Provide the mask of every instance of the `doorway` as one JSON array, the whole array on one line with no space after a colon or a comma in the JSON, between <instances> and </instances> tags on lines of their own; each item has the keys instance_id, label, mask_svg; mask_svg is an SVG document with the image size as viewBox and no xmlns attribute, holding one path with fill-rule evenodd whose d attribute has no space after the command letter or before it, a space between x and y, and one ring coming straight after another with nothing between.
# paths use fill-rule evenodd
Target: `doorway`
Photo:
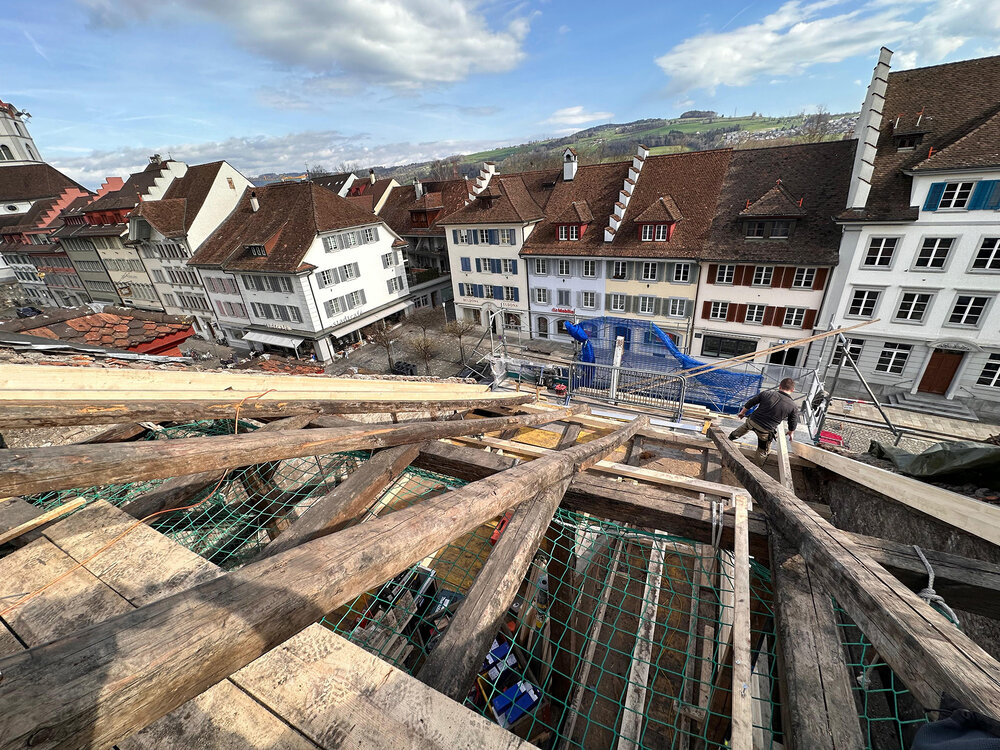
<instances>
[{"instance_id":1,"label":"doorway","mask_svg":"<svg viewBox=\"0 0 1000 750\"><path fill-rule=\"evenodd\" d=\"M768 358L768 363L773 364L789 366L797 366L799 361L800 348L792 348L771 353Z\"/></svg>"},{"instance_id":2,"label":"doorway","mask_svg":"<svg viewBox=\"0 0 1000 750\"><path fill-rule=\"evenodd\" d=\"M917 388L918 392L945 395L948 390L964 356L963 352L957 352L935 349L932 354Z\"/></svg>"},{"instance_id":3,"label":"doorway","mask_svg":"<svg viewBox=\"0 0 1000 750\"><path fill-rule=\"evenodd\" d=\"M537 333L540 338L548 338L548 322L547 318L543 316L539 316L537 319Z\"/></svg>"}]
</instances>

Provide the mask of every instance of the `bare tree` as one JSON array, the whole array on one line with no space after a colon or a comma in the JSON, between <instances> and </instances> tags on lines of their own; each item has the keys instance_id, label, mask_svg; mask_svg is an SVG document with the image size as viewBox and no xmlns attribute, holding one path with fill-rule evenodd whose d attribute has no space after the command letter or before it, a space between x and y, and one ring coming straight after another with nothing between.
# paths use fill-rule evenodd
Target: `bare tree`
<instances>
[{"instance_id":1,"label":"bare tree","mask_svg":"<svg viewBox=\"0 0 1000 750\"><path fill-rule=\"evenodd\" d=\"M816 108L816 112L805 117L802 127L803 139L808 142L815 142L823 140L823 137L828 133L829 129L830 114L825 106L821 105Z\"/></svg>"},{"instance_id":2,"label":"bare tree","mask_svg":"<svg viewBox=\"0 0 1000 750\"><path fill-rule=\"evenodd\" d=\"M399 337L399 330L393 328L386 323L386 321L382 320L372 326L367 330L366 334L370 341L380 346L386 350L389 371L393 368L394 364L392 353L392 345Z\"/></svg>"},{"instance_id":3,"label":"bare tree","mask_svg":"<svg viewBox=\"0 0 1000 750\"><path fill-rule=\"evenodd\" d=\"M406 346L413 355L424 363L425 367L425 375L431 376L430 363L439 352L439 346L436 340L432 338L426 338L426 334L424 338L415 338L408 340Z\"/></svg>"},{"instance_id":4,"label":"bare tree","mask_svg":"<svg viewBox=\"0 0 1000 750\"><path fill-rule=\"evenodd\" d=\"M421 330L423 340L427 341L427 334L429 330L440 328L445 322L445 317L444 308L435 308L428 306L415 311L407 318L407 322L415 326Z\"/></svg>"},{"instance_id":5,"label":"bare tree","mask_svg":"<svg viewBox=\"0 0 1000 750\"><path fill-rule=\"evenodd\" d=\"M446 323L443 330L448 334L457 339L459 346L461 363L465 363L466 357L464 349L463 338L478 330L479 327L473 322L468 320L458 319Z\"/></svg>"}]
</instances>

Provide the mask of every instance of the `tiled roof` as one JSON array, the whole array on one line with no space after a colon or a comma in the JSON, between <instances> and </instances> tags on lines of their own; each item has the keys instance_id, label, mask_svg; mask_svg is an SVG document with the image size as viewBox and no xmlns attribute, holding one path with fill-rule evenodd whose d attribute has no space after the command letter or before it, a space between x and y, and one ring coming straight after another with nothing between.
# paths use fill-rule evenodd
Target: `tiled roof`
<instances>
[{"instance_id":1,"label":"tiled roof","mask_svg":"<svg viewBox=\"0 0 1000 750\"><path fill-rule=\"evenodd\" d=\"M942 65L890 73L868 202L865 210L841 210L838 218L845 220L915 220L918 209L910 206L911 178L904 173L921 165L920 169L936 168L934 155L927 159L931 148L943 157L950 147L995 117L1000 110L1000 55ZM978 138L972 138L939 164L949 164L948 168L974 168L981 165L975 155ZM916 128L924 133L921 143L911 151L897 151L894 130L896 117L900 117L900 132L911 132ZM988 145L988 152L995 154L996 142ZM985 159L995 163L995 159L986 154Z\"/></svg>"},{"instance_id":2,"label":"tiled roof","mask_svg":"<svg viewBox=\"0 0 1000 750\"><path fill-rule=\"evenodd\" d=\"M166 162L158 165L151 163L141 172L132 174L118 191L108 192L86 207L85 212L117 210L134 207L139 202L141 197L154 185L156 179L160 177Z\"/></svg>"},{"instance_id":3,"label":"tiled roof","mask_svg":"<svg viewBox=\"0 0 1000 750\"><path fill-rule=\"evenodd\" d=\"M143 218L161 234L168 238L183 237L186 232L186 198L164 198L159 200L141 202L137 208L132 212L131 216Z\"/></svg>"},{"instance_id":4,"label":"tiled roof","mask_svg":"<svg viewBox=\"0 0 1000 750\"><path fill-rule=\"evenodd\" d=\"M984 123L950 145L936 152L912 168L916 171L1000 167L1000 111Z\"/></svg>"},{"instance_id":5,"label":"tiled roof","mask_svg":"<svg viewBox=\"0 0 1000 750\"><path fill-rule=\"evenodd\" d=\"M586 200L577 200L570 203L559 215L554 217L552 221L558 223L577 223L586 224L594 221L594 216Z\"/></svg>"},{"instance_id":6,"label":"tiled roof","mask_svg":"<svg viewBox=\"0 0 1000 750\"><path fill-rule=\"evenodd\" d=\"M442 210L444 207L442 194L439 190L434 192L428 192L415 202L415 209L432 210Z\"/></svg>"},{"instance_id":7,"label":"tiled roof","mask_svg":"<svg viewBox=\"0 0 1000 750\"><path fill-rule=\"evenodd\" d=\"M680 221L683 217L671 195L662 196L638 215L635 220L637 223L674 222Z\"/></svg>"},{"instance_id":8,"label":"tiled roof","mask_svg":"<svg viewBox=\"0 0 1000 750\"><path fill-rule=\"evenodd\" d=\"M447 218L447 224L514 223L528 223L541 220L545 216L542 208L533 198L521 177L517 175L494 176L486 189L481 192L475 201L451 214Z\"/></svg>"},{"instance_id":9,"label":"tiled roof","mask_svg":"<svg viewBox=\"0 0 1000 750\"><path fill-rule=\"evenodd\" d=\"M806 216L806 211L801 206L798 201L779 180L774 186L755 201L751 197L747 198L749 205L739 214L749 217L766 217L781 218Z\"/></svg>"},{"instance_id":10,"label":"tiled roof","mask_svg":"<svg viewBox=\"0 0 1000 750\"><path fill-rule=\"evenodd\" d=\"M352 174L351 172L334 174L321 176L313 178L311 181L336 193L340 191Z\"/></svg>"},{"instance_id":11,"label":"tiled roof","mask_svg":"<svg viewBox=\"0 0 1000 750\"><path fill-rule=\"evenodd\" d=\"M369 194L350 196L346 198L351 204L368 213L374 213L374 200L373 196Z\"/></svg>"},{"instance_id":12,"label":"tiled roof","mask_svg":"<svg viewBox=\"0 0 1000 750\"><path fill-rule=\"evenodd\" d=\"M706 260L759 261L825 265L837 263L841 230L830 218L846 204L855 142L851 140L733 151L710 234L701 257ZM801 197L803 214L797 218L788 239L771 241L745 238L744 219L747 199L774 192L775 181L781 179L781 191L794 198L795 205ZM686 221L678 225L678 233L684 228Z\"/></svg>"},{"instance_id":13,"label":"tiled roof","mask_svg":"<svg viewBox=\"0 0 1000 750\"><path fill-rule=\"evenodd\" d=\"M183 176L174 180L160 200L141 202L132 215L144 218L165 237L180 237L186 234L208 196L222 166L223 160L189 167Z\"/></svg>"},{"instance_id":14,"label":"tiled roof","mask_svg":"<svg viewBox=\"0 0 1000 750\"><path fill-rule=\"evenodd\" d=\"M58 197L52 197L35 201L26 213L9 217L16 220L17 224L11 224L0 227L0 233L5 234L14 234L29 230L36 229L39 221L58 201Z\"/></svg>"},{"instance_id":15,"label":"tiled roof","mask_svg":"<svg viewBox=\"0 0 1000 750\"><path fill-rule=\"evenodd\" d=\"M466 179L442 180L421 183L426 195L419 200L415 198L415 187L411 185L404 185L392 188L379 215L400 236L444 236L444 230L439 224L445 217L464 206L474 185ZM441 209L439 214L429 227L416 227L412 225L410 212L414 210L428 210L426 196L433 193L440 196Z\"/></svg>"},{"instance_id":16,"label":"tiled roof","mask_svg":"<svg viewBox=\"0 0 1000 750\"><path fill-rule=\"evenodd\" d=\"M102 313L95 313L87 308L56 310L29 319L0 322L0 330L64 341L87 344L113 349L129 350L187 331L193 336L194 331L189 320L181 317L122 308L106 307Z\"/></svg>"},{"instance_id":17,"label":"tiled roof","mask_svg":"<svg viewBox=\"0 0 1000 750\"><path fill-rule=\"evenodd\" d=\"M5 166L0 169L0 202L25 201L58 196L66 187L84 188L76 182L49 165L44 163Z\"/></svg>"},{"instance_id":18,"label":"tiled roof","mask_svg":"<svg viewBox=\"0 0 1000 750\"><path fill-rule=\"evenodd\" d=\"M201 246L189 261L191 265L220 267L228 269L292 273L307 268L302 262L317 233L374 224L377 218L327 189L310 182L288 182L246 189L238 205L230 215ZM251 256L245 246L262 243L269 249L266 257ZM250 207L251 192L256 192L260 209L255 212Z\"/></svg>"}]
</instances>

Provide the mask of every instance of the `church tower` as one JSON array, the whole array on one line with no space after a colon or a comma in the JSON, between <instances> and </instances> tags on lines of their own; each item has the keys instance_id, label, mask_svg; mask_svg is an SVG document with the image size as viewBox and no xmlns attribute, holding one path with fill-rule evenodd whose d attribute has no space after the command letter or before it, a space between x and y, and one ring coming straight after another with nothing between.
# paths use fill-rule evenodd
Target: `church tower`
<instances>
[{"instance_id":1,"label":"church tower","mask_svg":"<svg viewBox=\"0 0 1000 750\"><path fill-rule=\"evenodd\" d=\"M11 104L0 100L0 168L14 164L37 163L42 161L36 146L27 129L25 119L30 117L29 113L19 110Z\"/></svg>"}]
</instances>

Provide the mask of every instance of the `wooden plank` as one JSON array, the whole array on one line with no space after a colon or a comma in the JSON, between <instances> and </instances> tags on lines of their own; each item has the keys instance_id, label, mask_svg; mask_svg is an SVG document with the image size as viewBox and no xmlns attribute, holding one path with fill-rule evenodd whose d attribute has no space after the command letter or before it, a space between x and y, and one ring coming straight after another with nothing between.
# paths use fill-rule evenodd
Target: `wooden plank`
<instances>
[{"instance_id":1,"label":"wooden plank","mask_svg":"<svg viewBox=\"0 0 1000 750\"><path fill-rule=\"evenodd\" d=\"M778 427L776 440L777 446L779 482L790 490L794 491L789 455L788 437L785 423L781 422Z\"/></svg>"},{"instance_id":2,"label":"wooden plank","mask_svg":"<svg viewBox=\"0 0 1000 750\"><path fill-rule=\"evenodd\" d=\"M877 468L811 445L796 443L797 454L813 463L881 494L896 502L921 512L995 544L1000 546L1000 507L966 497L903 475Z\"/></svg>"},{"instance_id":3,"label":"wooden plank","mask_svg":"<svg viewBox=\"0 0 1000 750\"><path fill-rule=\"evenodd\" d=\"M562 480L540 490L530 502L517 508L511 520L484 565L454 618L437 646L429 656L418 676L421 681L456 700L463 700L469 690L507 611L510 607L568 486L571 475ZM636 431L648 423L648 418L641 417L598 441L601 449L579 467L583 468L630 440Z\"/></svg>"},{"instance_id":4,"label":"wooden plank","mask_svg":"<svg viewBox=\"0 0 1000 750\"><path fill-rule=\"evenodd\" d=\"M319 626L312 626L236 673L230 678L242 689L283 716L310 739L322 747L448 750L526 750L534 746L440 694L373 655Z\"/></svg>"},{"instance_id":5,"label":"wooden plank","mask_svg":"<svg viewBox=\"0 0 1000 750\"><path fill-rule=\"evenodd\" d=\"M949 693L969 708L991 716L1000 716L1000 664L873 560L856 544L810 509L796 496L747 460L718 428L712 428L710 435L718 446L725 465L732 470L767 514L769 523L798 547L811 570L816 571L827 588L917 699L927 708L936 708L944 691Z\"/></svg>"},{"instance_id":6,"label":"wooden plank","mask_svg":"<svg viewBox=\"0 0 1000 750\"><path fill-rule=\"evenodd\" d=\"M80 442L79 444L97 444L123 442L133 439L145 433L148 428L136 423L125 423L123 424L113 425L94 436Z\"/></svg>"},{"instance_id":7,"label":"wooden plank","mask_svg":"<svg viewBox=\"0 0 1000 750\"><path fill-rule=\"evenodd\" d=\"M744 494L738 493L733 496L735 530L734 555L734 597L732 642L733 646L732 725L730 743L733 750L752 750L753 744L752 698L751 691L751 618L750 595L750 562L748 532L748 500Z\"/></svg>"},{"instance_id":8,"label":"wooden plank","mask_svg":"<svg viewBox=\"0 0 1000 750\"><path fill-rule=\"evenodd\" d=\"M640 616L640 622L632 655L627 687L619 732L618 750L630 750L641 746L650 668L666 550L666 542L657 540L652 542Z\"/></svg>"},{"instance_id":9,"label":"wooden plank","mask_svg":"<svg viewBox=\"0 0 1000 750\"><path fill-rule=\"evenodd\" d=\"M275 556L93 626L70 636L0 659L0 702L6 709L0 720L0 748L22 747L40 726L66 746L77 744L110 745L139 730L312 624L321 616L434 552L447 542L478 527L521 502L537 488L563 480L612 445L614 437L605 437L509 470L360 525L309 542ZM434 427L459 424L439 421Z\"/></svg>"},{"instance_id":10,"label":"wooden plank","mask_svg":"<svg viewBox=\"0 0 1000 750\"><path fill-rule=\"evenodd\" d=\"M379 452L350 474L345 481L317 500L282 533L262 550L255 560L260 560L324 535L338 531L370 507L378 498L406 469L419 453L421 447L418 443L385 449Z\"/></svg>"},{"instance_id":11,"label":"wooden plank","mask_svg":"<svg viewBox=\"0 0 1000 750\"><path fill-rule=\"evenodd\" d=\"M54 521L84 506L88 501L84 498L76 498L38 515L31 519L0 533L0 545L6 544L31 531Z\"/></svg>"},{"instance_id":12,"label":"wooden plank","mask_svg":"<svg viewBox=\"0 0 1000 750\"><path fill-rule=\"evenodd\" d=\"M778 534L771 534L777 645L781 656L783 727L792 747L813 750L860 750L865 747L851 686L851 681L830 597L821 588L814 586L809 568L788 542Z\"/></svg>"},{"instance_id":13,"label":"wooden plank","mask_svg":"<svg viewBox=\"0 0 1000 750\"><path fill-rule=\"evenodd\" d=\"M42 509L17 497L0 498L0 532L4 532L37 518L43 513ZM41 533L37 531L24 534L9 543L17 547L22 546L37 538Z\"/></svg>"},{"instance_id":14,"label":"wooden plank","mask_svg":"<svg viewBox=\"0 0 1000 750\"><path fill-rule=\"evenodd\" d=\"M173 477L276 460L318 455L345 450L371 449L497 430L516 425L526 426L554 421L572 411L491 419L438 422L412 422L400 425L368 424L300 431L258 432L246 434L92 446L67 446L6 450L0 457L0 495L21 495L76 487Z\"/></svg>"},{"instance_id":15,"label":"wooden plank","mask_svg":"<svg viewBox=\"0 0 1000 750\"><path fill-rule=\"evenodd\" d=\"M575 444L583 427L577 422L568 422L565 427L556 447L557 450L561 450Z\"/></svg>"}]
</instances>

